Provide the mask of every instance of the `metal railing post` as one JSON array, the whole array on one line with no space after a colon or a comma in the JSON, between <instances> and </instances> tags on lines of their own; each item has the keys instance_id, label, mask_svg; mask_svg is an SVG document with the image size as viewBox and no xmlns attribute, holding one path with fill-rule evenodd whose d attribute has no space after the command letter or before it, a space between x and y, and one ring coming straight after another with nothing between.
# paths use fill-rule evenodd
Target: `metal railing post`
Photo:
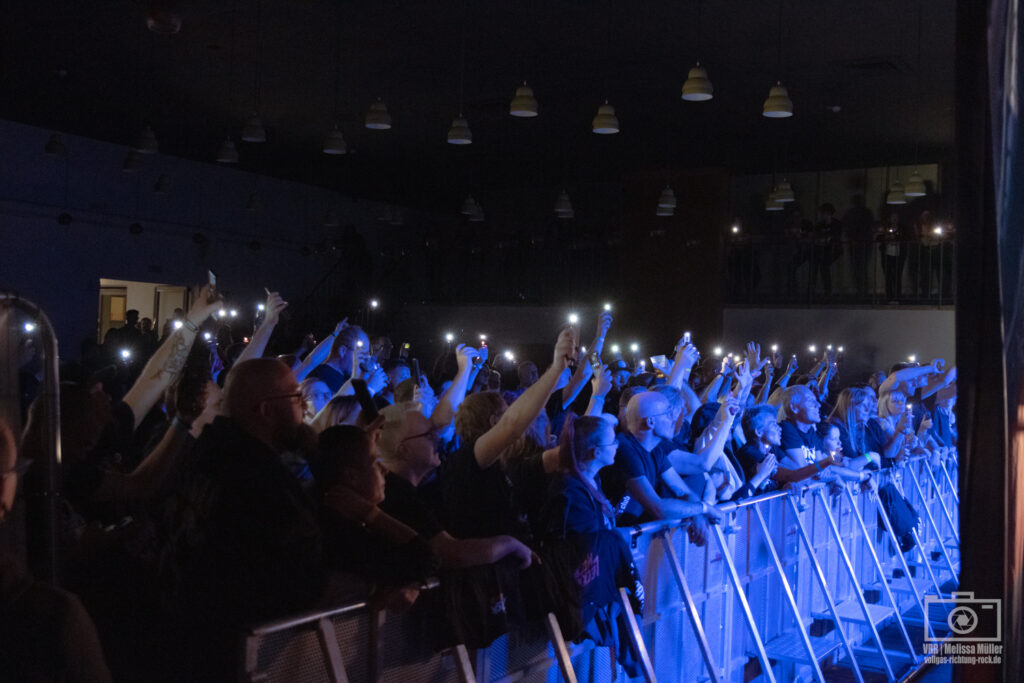
<instances>
[{"instance_id":1,"label":"metal railing post","mask_svg":"<svg viewBox=\"0 0 1024 683\"><path fill-rule=\"evenodd\" d=\"M833 517L823 490L818 490L818 496L822 504L825 516L833 533L840 554L854 589L857 600L881 657L887 673L891 680L895 680L896 676L889 660L870 611L868 607L848 554L842 543L841 535Z\"/></svg>"},{"instance_id":2,"label":"metal railing post","mask_svg":"<svg viewBox=\"0 0 1024 683\"><path fill-rule=\"evenodd\" d=\"M954 567L946 548L941 534L928 506L922 489L913 470L913 465L908 467L909 475L919 496L924 513L931 530L934 535L940 551L946 563L955 585L959 586L958 575ZM924 560L927 564L930 560L926 555ZM922 547L922 554L925 549Z\"/></svg>"},{"instance_id":3,"label":"metal railing post","mask_svg":"<svg viewBox=\"0 0 1024 683\"><path fill-rule=\"evenodd\" d=\"M681 564L673 546L671 536L666 532L660 535L668 554L669 565L679 589L685 601L687 615L697 639L698 645L704 660L711 681L719 683L721 679L711 651L703 625L697 611L697 607L687 581Z\"/></svg>"},{"instance_id":4,"label":"metal railing post","mask_svg":"<svg viewBox=\"0 0 1024 683\"><path fill-rule=\"evenodd\" d=\"M625 588L619 588L620 604L623 610L623 616L626 618L630 639L638 655L643 671L644 678L647 683L653 683L657 681L649 655L630 602L629 596Z\"/></svg>"},{"instance_id":5,"label":"metal railing post","mask_svg":"<svg viewBox=\"0 0 1024 683\"><path fill-rule=\"evenodd\" d=\"M574 669L571 662L566 644L555 614L550 612L546 616L545 623L551 643L553 647L560 671L566 683L577 683Z\"/></svg>"},{"instance_id":6,"label":"metal railing post","mask_svg":"<svg viewBox=\"0 0 1024 683\"><path fill-rule=\"evenodd\" d=\"M788 603L791 607L796 624L811 665L818 680L824 683L824 676L808 634L801 618L797 604L780 557L771 538L768 526L758 505L754 505L754 512L765 540L765 544L768 549L783 587Z\"/></svg>"},{"instance_id":7,"label":"metal railing post","mask_svg":"<svg viewBox=\"0 0 1024 683\"><path fill-rule=\"evenodd\" d=\"M955 524L943 498L943 494L935 478L927 461L923 461L922 466L932 485L932 490L942 509L944 515L949 526L954 541L959 547L960 539L958 529Z\"/></svg>"},{"instance_id":8,"label":"metal railing post","mask_svg":"<svg viewBox=\"0 0 1024 683\"><path fill-rule=\"evenodd\" d=\"M742 608L762 666L764 676L773 683L776 681L771 663L768 657L758 630L748 601L738 575L733 558L728 548L724 534L720 526L716 524L711 527L720 547L733 586Z\"/></svg>"},{"instance_id":9,"label":"metal railing post","mask_svg":"<svg viewBox=\"0 0 1024 683\"><path fill-rule=\"evenodd\" d=\"M836 629L848 654L855 675L859 683L864 683L864 679L852 645L843 628L842 620L840 619L836 605L828 589L828 583L815 553L813 544L804 527L800 515L794 495L787 497L797 523L798 533L803 541L823 595L834 621Z\"/></svg>"},{"instance_id":10,"label":"metal railing post","mask_svg":"<svg viewBox=\"0 0 1024 683\"><path fill-rule=\"evenodd\" d=\"M903 620L899 605L894 596L888 583L886 574L872 542L866 525L857 505L849 484L843 486L849 505L861 531L863 540L868 549L870 557L877 572L884 592L889 602L894 608L898 624L909 653L914 663L920 662L920 658L915 650Z\"/></svg>"},{"instance_id":11,"label":"metal railing post","mask_svg":"<svg viewBox=\"0 0 1024 683\"><path fill-rule=\"evenodd\" d=\"M328 673L331 683L349 683L333 624L328 616L318 619L317 630L321 646L327 659Z\"/></svg>"}]
</instances>

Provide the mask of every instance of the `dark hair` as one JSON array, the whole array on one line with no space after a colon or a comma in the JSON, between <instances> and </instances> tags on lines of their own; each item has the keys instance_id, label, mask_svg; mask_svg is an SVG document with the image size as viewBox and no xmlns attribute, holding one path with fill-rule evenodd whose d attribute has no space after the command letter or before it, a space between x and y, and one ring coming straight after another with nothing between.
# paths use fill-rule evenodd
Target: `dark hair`
<instances>
[{"instance_id":1,"label":"dark hair","mask_svg":"<svg viewBox=\"0 0 1024 683\"><path fill-rule=\"evenodd\" d=\"M611 424L600 417L587 416L576 417L574 413L568 413L560 438L559 459L560 467L564 472L581 480L593 496L600 504L605 515L609 517L613 515L613 508L599 487L595 486L593 481L583 475L583 464L593 459L593 451L599 444L600 432L606 428L612 431Z\"/></svg>"},{"instance_id":2,"label":"dark hair","mask_svg":"<svg viewBox=\"0 0 1024 683\"><path fill-rule=\"evenodd\" d=\"M757 437L756 432L761 429L769 419L774 422L777 421L777 410L774 406L765 405L754 408L745 412L742 417L741 422L745 437L749 443L753 443L757 441Z\"/></svg>"},{"instance_id":3,"label":"dark hair","mask_svg":"<svg viewBox=\"0 0 1024 683\"><path fill-rule=\"evenodd\" d=\"M323 491L328 491L341 480L342 471L362 468L361 459L365 459L371 448L370 437L363 429L349 425L337 425L325 429L319 436L319 451L310 464L310 468L318 487Z\"/></svg>"}]
</instances>

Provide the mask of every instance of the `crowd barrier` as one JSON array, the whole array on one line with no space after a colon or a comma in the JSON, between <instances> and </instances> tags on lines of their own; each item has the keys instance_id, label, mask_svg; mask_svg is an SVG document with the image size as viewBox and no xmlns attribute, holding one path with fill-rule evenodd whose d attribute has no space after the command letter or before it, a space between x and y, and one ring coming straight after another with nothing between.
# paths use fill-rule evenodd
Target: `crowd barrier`
<instances>
[{"instance_id":1,"label":"crowd barrier","mask_svg":"<svg viewBox=\"0 0 1024 683\"><path fill-rule=\"evenodd\" d=\"M723 505L728 517L713 528L704 548L688 542L684 521L654 523L620 531L627 535L648 596L643 613L635 615L624 592L619 597L645 681L756 681L899 680L923 663L927 644L948 634L946 599L957 589L959 570L959 528L956 460L936 464L920 457L873 475L876 486L816 483ZM513 632L474 652L461 645L439 653L425 649L416 618L358 603L256 627L245 633L243 681L506 681L605 681L627 679L607 648L565 642L552 614L547 621L547 638L528 640ZM894 523L880 502L877 489L891 483L920 513L912 550L901 554Z\"/></svg>"}]
</instances>

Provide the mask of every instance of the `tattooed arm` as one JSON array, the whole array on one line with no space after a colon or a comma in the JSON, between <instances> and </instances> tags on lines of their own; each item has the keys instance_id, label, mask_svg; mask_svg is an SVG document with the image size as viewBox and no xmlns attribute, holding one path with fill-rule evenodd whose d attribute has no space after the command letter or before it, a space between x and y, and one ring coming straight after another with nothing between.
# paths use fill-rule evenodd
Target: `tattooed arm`
<instances>
[{"instance_id":1,"label":"tattooed arm","mask_svg":"<svg viewBox=\"0 0 1024 683\"><path fill-rule=\"evenodd\" d=\"M185 364L198 329L219 305L219 299L211 286L207 285L200 292L186 318L183 326L173 332L156 351L147 363L136 381L123 398L124 403L130 407L135 417L136 426L149 411L162 397L168 386L179 376Z\"/></svg>"}]
</instances>

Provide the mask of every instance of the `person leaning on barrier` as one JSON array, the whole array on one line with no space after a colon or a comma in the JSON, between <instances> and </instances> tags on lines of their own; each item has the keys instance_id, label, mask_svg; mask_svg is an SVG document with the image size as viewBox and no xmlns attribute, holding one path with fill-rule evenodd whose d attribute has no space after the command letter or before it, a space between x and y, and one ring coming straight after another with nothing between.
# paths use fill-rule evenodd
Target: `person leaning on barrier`
<instances>
[{"instance_id":1,"label":"person leaning on barrier","mask_svg":"<svg viewBox=\"0 0 1024 683\"><path fill-rule=\"evenodd\" d=\"M440 464L437 451L436 428L423 414L416 403L400 403L384 409L381 413L384 418L378 445L383 464L386 469L384 499L380 506L381 510L415 530L430 546L440 559L442 566L448 568L462 568L493 563L510 556L521 566L529 566L532 556L530 548L509 534L478 538L456 538L446 531L436 511L418 487Z\"/></svg>"},{"instance_id":2,"label":"person leaning on barrier","mask_svg":"<svg viewBox=\"0 0 1024 683\"><path fill-rule=\"evenodd\" d=\"M319 450L311 464L317 487L323 497L320 520L324 551L324 561L327 568L352 574L374 585L373 594L399 587L408 601L414 601L417 587L436 574L440 564L427 541L411 528L387 514L378 507L385 497L385 470L374 451L371 437L363 429L353 426L333 426L319 435Z\"/></svg>"},{"instance_id":3,"label":"person leaning on barrier","mask_svg":"<svg viewBox=\"0 0 1024 683\"><path fill-rule=\"evenodd\" d=\"M636 394L628 404L626 413L627 430L618 436L618 450L614 465L602 473L603 488L616 508L617 524L626 526L659 519L675 519L707 514L717 522L721 515L716 508L687 487L667 457L675 448L667 438L672 436L671 412L667 400L659 394L650 391Z\"/></svg>"},{"instance_id":4,"label":"person leaning on barrier","mask_svg":"<svg viewBox=\"0 0 1024 683\"><path fill-rule=\"evenodd\" d=\"M596 645L614 647L620 662L632 677L639 674L627 643L620 642L617 621L621 609L617 600L619 587L626 588L638 600L643 600L643 588L638 579L630 550L622 536L614 531L613 509L601 490L597 472L614 462L617 446L612 415L577 417L570 415L564 425L558 451L558 471L551 480L540 516L541 553L546 566L553 572L561 594L554 610L566 638L578 642L590 638Z\"/></svg>"},{"instance_id":5,"label":"person leaning on barrier","mask_svg":"<svg viewBox=\"0 0 1024 683\"><path fill-rule=\"evenodd\" d=\"M800 469L809 465L820 471L834 463L826 452L825 453L816 429L820 420L820 404L809 387L799 384L787 388L783 395L778 414L781 430L780 443L784 455L779 463L790 469Z\"/></svg>"}]
</instances>

